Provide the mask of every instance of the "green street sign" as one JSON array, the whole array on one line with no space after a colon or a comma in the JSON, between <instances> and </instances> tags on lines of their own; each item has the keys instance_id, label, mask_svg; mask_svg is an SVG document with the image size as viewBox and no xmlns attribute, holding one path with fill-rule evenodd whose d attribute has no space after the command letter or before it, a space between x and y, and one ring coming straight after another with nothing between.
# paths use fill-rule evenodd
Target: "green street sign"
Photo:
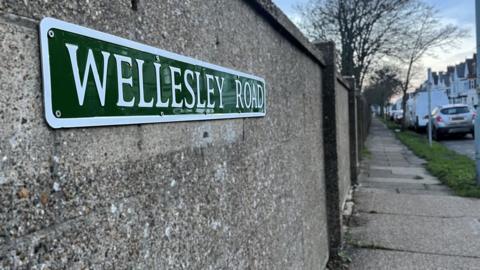
<instances>
[{"instance_id":1,"label":"green street sign","mask_svg":"<svg viewBox=\"0 0 480 270\"><path fill-rule=\"evenodd\" d=\"M115 125L183 121L254 117L266 116L266 86L263 78L218 66L87 28L51 18L44 18L40 24L40 31L45 113L48 124L54 128Z\"/></svg>"}]
</instances>

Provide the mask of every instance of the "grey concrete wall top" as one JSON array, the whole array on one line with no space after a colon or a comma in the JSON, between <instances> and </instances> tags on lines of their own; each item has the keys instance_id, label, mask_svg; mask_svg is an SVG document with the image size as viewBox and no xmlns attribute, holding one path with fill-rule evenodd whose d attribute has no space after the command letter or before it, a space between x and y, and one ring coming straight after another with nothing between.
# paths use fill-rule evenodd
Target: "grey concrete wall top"
<instances>
[{"instance_id":1,"label":"grey concrete wall top","mask_svg":"<svg viewBox=\"0 0 480 270\"><path fill-rule=\"evenodd\" d=\"M265 17L269 18L273 26L277 26L283 30L288 38L292 38L295 43L296 43L310 55L314 59L320 63L323 67L325 64L325 60L322 52L317 49L312 43L310 43L297 27L288 18L271 0L247 0L246 2L252 3L252 5L259 8L265 13Z\"/></svg>"},{"instance_id":2,"label":"grey concrete wall top","mask_svg":"<svg viewBox=\"0 0 480 270\"><path fill-rule=\"evenodd\" d=\"M274 27L279 26L284 32L286 37L293 39L293 43L298 45L302 49L311 57L317 61L321 66L325 66L325 57L322 52L323 51L318 50L316 46L309 41L286 15L270 0L246 0L246 2L249 2L260 9L265 13L266 17L270 19ZM343 77L340 72L336 71L336 78L338 82L342 85L344 90L350 91L353 87L350 82Z\"/></svg>"},{"instance_id":3,"label":"grey concrete wall top","mask_svg":"<svg viewBox=\"0 0 480 270\"><path fill-rule=\"evenodd\" d=\"M321 90L322 86L321 58L269 1L165 1L141 0L133 10L131 0L111 1L8 1L0 1L0 205L0 268L35 269L89 268L96 269L201 269L210 268L245 269L317 269L325 264L328 254L323 163ZM264 77L268 88L267 116L263 118L57 130L52 130L46 125L43 114L38 39L38 22L45 16L54 17L202 60ZM275 22L288 30L289 34L275 27Z\"/></svg>"}]
</instances>

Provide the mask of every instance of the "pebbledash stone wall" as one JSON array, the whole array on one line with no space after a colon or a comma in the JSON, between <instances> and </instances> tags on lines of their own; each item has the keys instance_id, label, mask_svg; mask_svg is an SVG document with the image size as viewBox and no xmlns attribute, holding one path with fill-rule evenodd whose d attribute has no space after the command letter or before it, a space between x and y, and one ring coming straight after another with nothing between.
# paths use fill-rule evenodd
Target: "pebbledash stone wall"
<instances>
[{"instance_id":1,"label":"pebbledash stone wall","mask_svg":"<svg viewBox=\"0 0 480 270\"><path fill-rule=\"evenodd\" d=\"M143 0L28 1L0 0L0 269L323 269L329 256L323 132L324 63L322 54L305 40L291 22L268 0L246 1L166 1ZM39 21L46 15L219 65L265 77L267 92L267 115L260 118L65 129L55 130L48 127L44 119L38 29ZM348 123L338 123L338 168L348 171L348 129ZM348 105L340 100L336 107L338 121L348 121ZM349 175L342 173L339 185L341 201L349 185ZM339 92L342 99L348 96L345 89Z\"/></svg>"}]
</instances>

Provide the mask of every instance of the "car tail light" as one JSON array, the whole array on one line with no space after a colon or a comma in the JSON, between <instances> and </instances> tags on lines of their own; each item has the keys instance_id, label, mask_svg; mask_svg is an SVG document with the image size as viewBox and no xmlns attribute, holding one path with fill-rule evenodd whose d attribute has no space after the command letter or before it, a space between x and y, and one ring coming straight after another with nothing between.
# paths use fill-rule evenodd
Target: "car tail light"
<instances>
[{"instance_id":1,"label":"car tail light","mask_svg":"<svg viewBox=\"0 0 480 270\"><path fill-rule=\"evenodd\" d=\"M472 116L473 121L474 120L474 118L475 120L477 115L475 111Z\"/></svg>"},{"instance_id":2,"label":"car tail light","mask_svg":"<svg viewBox=\"0 0 480 270\"><path fill-rule=\"evenodd\" d=\"M442 122L443 120L441 116L439 115L435 118L436 122Z\"/></svg>"}]
</instances>

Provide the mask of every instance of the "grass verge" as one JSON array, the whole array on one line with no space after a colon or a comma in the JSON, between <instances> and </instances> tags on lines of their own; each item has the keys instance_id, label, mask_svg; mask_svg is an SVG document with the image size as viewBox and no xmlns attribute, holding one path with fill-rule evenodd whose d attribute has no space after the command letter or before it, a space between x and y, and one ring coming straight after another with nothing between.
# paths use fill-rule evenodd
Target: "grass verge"
<instances>
[{"instance_id":1,"label":"grass verge","mask_svg":"<svg viewBox=\"0 0 480 270\"><path fill-rule=\"evenodd\" d=\"M367 159L371 158L372 155L368 148L365 145L363 149L362 148L361 157L362 159L367 158Z\"/></svg>"},{"instance_id":2,"label":"grass verge","mask_svg":"<svg viewBox=\"0 0 480 270\"><path fill-rule=\"evenodd\" d=\"M466 156L457 153L447 148L443 144L433 141L430 148L426 137L411 131L400 131L400 126L388 120L380 119L388 128L393 130L396 137L414 153L427 161L426 168L431 174L435 176L441 181L452 189L457 195L467 197L475 197L480 198L480 189L475 182L475 162Z\"/></svg>"}]
</instances>

